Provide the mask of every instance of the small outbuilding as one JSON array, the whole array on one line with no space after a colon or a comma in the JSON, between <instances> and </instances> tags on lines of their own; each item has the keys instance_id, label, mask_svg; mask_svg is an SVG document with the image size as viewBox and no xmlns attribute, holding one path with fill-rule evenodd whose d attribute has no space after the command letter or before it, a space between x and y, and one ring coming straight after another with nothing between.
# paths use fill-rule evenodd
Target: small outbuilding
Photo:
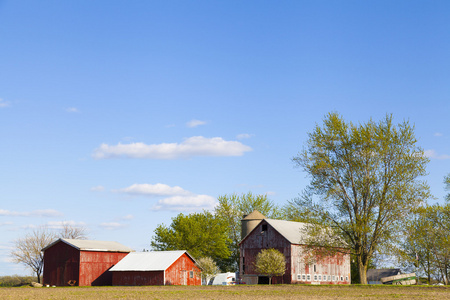
<instances>
[{"instance_id":1,"label":"small outbuilding","mask_svg":"<svg viewBox=\"0 0 450 300\"><path fill-rule=\"evenodd\" d=\"M109 269L134 250L119 243L110 241L98 241L60 238L42 249L44 252L44 261L43 282L45 285L58 286L66 286L70 285L79 286L89 286L112 285L112 275Z\"/></svg>"},{"instance_id":2,"label":"small outbuilding","mask_svg":"<svg viewBox=\"0 0 450 300\"><path fill-rule=\"evenodd\" d=\"M366 277L367 275L367 280L368 284L382 284L381 278L383 278L397 275L401 274L400 269L394 269L371 269L367 270Z\"/></svg>"},{"instance_id":3,"label":"small outbuilding","mask_svg":"<svg viewBox=\"0 0 450 300\"><path fill-rule=\"evenodd\" d=\"M190 254L184 250L178 251L164 251L142 252L135 252L129 254L113 267L110 270L112 274L112 284L116 286L168 285L201 285L201 270L198 264Z\"/></svg>"}]
</instances>

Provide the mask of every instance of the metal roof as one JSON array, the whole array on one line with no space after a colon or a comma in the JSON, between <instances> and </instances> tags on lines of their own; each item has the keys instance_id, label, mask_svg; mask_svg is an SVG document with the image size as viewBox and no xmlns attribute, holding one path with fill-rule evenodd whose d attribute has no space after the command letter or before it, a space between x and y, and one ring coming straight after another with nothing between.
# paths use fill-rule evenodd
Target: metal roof
<instances>
[{"instance_id":1,"label":"metal roof","mask_svg":"<svg viewBox=\"0 0 450 300\"><path fill-rule=\"evenodd\" d=\"M266 217L258 211L256 210L253 211L253 212L243 218L243 220L257 220L266 219Z\"/></svg>"},{"instance_id":2,"label":"metal roof","mask_svg":"<svg viewBox=\"0 0 450 300\"><path fill-rule=\"evenodd\" d=\"M169 267L180 257L185 253L192 259L194 259L184 250L180 250L178 251L164 251L142 252L134 252L127 255L114 266L109 271L164 271Z\"/></svg>"},{"instance_id":3,"label":"metal roof","mask_svg":"<svg viewBox=\"0 0 450 300\"><path fill-rule=\"evenodd\" d=\"M305 223L290 221L270 219L264 219L269 224L292 244L302 244L304 236L304 231L306 228L307 224Z\"/></svg>"},{"instance_id":4,"label":"metal roof","mask_svg":"<svg viewBox=\"0 0 450 300\"><path fill-rule=\"evenodd\" d=\"M368 282L369 281L380 281L381 279L382 278L396 275L400 274L400 269L369 269L366 274Z\"/></svg>"},{"instance_id":5,"label":"metal roof","mask_svg":"<svg viewBox=\"0 0 450 300\"><path fill-rule=\"evenodd\" d=\"M59 242L63 242L79 250L84 251L93 251L116 252L130 252L135 251L128 247L117 242L111 241L100 241L92 240L72 239L68 239L60 238L42 249L42 252Z\"/></svg>"}]
</instances>

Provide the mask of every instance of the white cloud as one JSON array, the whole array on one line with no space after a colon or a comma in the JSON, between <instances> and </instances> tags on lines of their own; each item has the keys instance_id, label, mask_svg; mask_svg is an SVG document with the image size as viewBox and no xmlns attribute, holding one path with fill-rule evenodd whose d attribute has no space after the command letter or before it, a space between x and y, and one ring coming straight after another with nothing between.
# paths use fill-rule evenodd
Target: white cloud
<instances>
[{"instance_id":1,"label":"white cloud","mask_svg":"<svg viewBox=\"0 0 450 300\"><path fill-rule=\"evenodd\" d=\"M100 185L93 187L90 189L91 191L100 192L105 190L105 187L101 185Z\"/></svg>"},{"instance_id":2,"label":"white cloud","mask_svg":"<svg viewBox=\"0 0 450 300\"><path fill-rule=\"evenodd\" d=\"M115 192L125 193L133 195L156 196L162 196L183 195L187 195L191 194L191 193L178 186L171 187L165 184L158 183L156 184L134 184L129 187L118 190Z\"/></svg>"},{"instance_id":3,"label":"white cloud","mask_svg":"<svg viewBox=\"0 0 450 300\"><path fill-rule=\"evenodd\" d=\"M186 123L186 126L190 128L194 128L200 126L200 125L204 125L208 122L204 121L194 119Z\"/></svg>"},{"instance_id":4,"label":"white cloud","mask_svg":"<svg viewBox=\"0 0 450 300\"><path fill-rule=\"evenodd\" d=\"M62 228L66 225L68 225L72 227L85 227L86 225L87 224L83 222L67 221L52 221L47 223L48 228L55 229L64 229Z\"/></svg>"},{"instance_id":5,"label":"white cloud","mask_svg":"<svg viewBox=\"0 0 450 300\"><path fill-rule=\"evenodd\" d=\"M438 154L435 150L431 149L424 151L425 155L426 156L433 159L437 159L441 160L450 159L450 155L442 154Z\"/></svg>"},{"instance_id":6,"label":"white cloud","mask_svg":"<svg viewBox=\"0 0 450 300\"><path fill-rule=\"evenodd\" d=\"M443 136L443 134L439 132L437 132L433 134L435 135L433 136L439 137Z\"/></svg>"},{"instance_id":7,"label":"white cloud","mask_svg":"<svg viewBox=\"0 0 450 300\"><path fill-rule=\"evenodd\" d=\"M36 210L29 212L19 212L0 209L0 216L13 216L34 217L58 217L63 215L62 213L52 209Z\"/></svg>"},{"instance_id":8,"label":"white cloud","mask_svg":"<svg viewBox=\"0 0 450 300\"><path fill-rule=\"evenodd\" d=\"M5 101L2 99L0 99L0 108L5 108L10 106L10 102Z\"/></svg>"},{"instance_id":9,"label":"white cloud","mask_svg":"<svg viewBox=\"0 0 450 300\"><path fill-rule=\"evenodd\" d=\"M155 159L171 160L174 159L184 159L196 156L242 156L245 152L252 151L251 147L245 145L237 141L226 141L220 137L208 138L201 136L196 136L185 139L182 143L171 143L153 144L147 145L143 143L119 144L114 146L106 144L102 144L99 148L95 149L93 155L94 159L102 159L122 157L132 158Z\"/></svg>"},{"instance_id":10,"label":"white cloud","mask_svg":"<svg viewBox=\"0 0 450 300\"><path fill-rule=\"evenodd\" d=\"M10 222L2 222L1 221L0 226L12 225L14 223Z\"/></svg>"},{"instance_id":11,"label":"white cloud","mask_svg":"<svg viewBox=\"0 0 450 300\"><path fill-rule=\"evenodd\" d=\"M217 201L214 197L207 195L193 195L189 196L175 196L159 200L155 206L153 206L152 210L165 210L181 212L181 211L188 212L203 210L211 210L217 205Z\"/></svg>"},{"instance_id":12,"label":"white cloud","mask_svg":"<svg viewBox=\"0 0 450 300\"><path fill-rule=\"evenodd\" d=\"M66 109L67 112L72 113L78 113L80 112L79 109L78 109L74 107L70 107Z\"/></svg>"},{"instance_id":13,"label":"white cloud","mask_svg":"<svg viewBox=\"0 0 450 300\"><path fill-rule=\"evenodd\" d=\"M127 226L126 224L122 224L117 222L106 222L104 223L100 223L102 224L98 225L104 229L109 230L115 230L126 227Z\"/></svg>"},{"instance_id":14,"label":"white cloud","mask_svg":"<svg viewBox=\"0 0 450 300\"><path fill-rule=\"evenodd\" d=\"M254 136L253 134L241 133L243 134L239 134L235 137L239 140L246 139L248 139Z\"/></svg>"},{"instance_id":15,"label":"white cloud","mask_svg":"<svg viewBox=\"0 0 450 300\"><path fill-rule=\"evenodd\" d=\"M123 220L130 220L134 219L134 216L130 214L126 215L120 218Z\"/></svg>"},{"instance_id":16,"label":"white cloud","mask_svg":"<svg viewBox=\"0 0 450 300\"><path fill-rule=\"evenodd\" d=\"M186 190L178 186L171 187L171 186L164 184L159 183L155 184L134 184L129 187L115 191L122 193L126 193L130 195L138 195L150 197L166 197L161 199L153 206L152 210L184 211L197 211L205 209L213 209L217 203L217 201L214 197L207 195L199 195Z\"/></svg>"}]
</instances>

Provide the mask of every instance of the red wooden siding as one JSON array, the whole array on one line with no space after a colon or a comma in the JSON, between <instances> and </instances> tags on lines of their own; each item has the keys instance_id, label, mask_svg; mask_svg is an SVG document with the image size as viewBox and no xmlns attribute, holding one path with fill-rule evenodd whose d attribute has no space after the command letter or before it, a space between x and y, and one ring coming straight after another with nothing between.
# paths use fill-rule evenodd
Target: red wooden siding
<instances>
[{"instance_id":1,"label":"red wooden siding","mask_svg":"<svg viewBox=\"0 0 450 300\"><path fill-rule=\"evenodd\" d=\"M75 280L77 285L79 285L79 265L80 255L78 250L62 242L60 242L47 249L44 253L44 267L43 282L44 284L60 286L68 286L69 280Z\"/></svg>"},{"instance_id":2,"label":"red wooden siding","mask_svg":"<svg viewBox=\"0 0 450 300\"><path fill-rule=\"evenodd\" d=\"M130 286L156 285L164 285L164 271L114 271L112 275L112 284L115 286L119 285Z\"/></svg>"},{"instance_id":3,"label":"red wooden siding","mask_svg":"<svg viewBox=\"0 0 450 300\"><path fill-rule=\"evenodd\" d=\"M113 285L201 285L200 270L195 264L193 260L185 253L184 253L170 266L164 271L112 271L112 281Z\"/></svg>"},{"instance_id":4,"label":"red wooden siding","mask_svg":"<svg viewBox=\"0 0 450 300\"><path fill-rule=\"evenodd\" d=\"M168 268L165 273L165 285L201 285L200 270L195 264L193 260L185 253L181 257Z\"/></svg>"},{"instance_id":5,"label":"red wooden siding","mask_svg":"<svg viewBox=\"0 0 450 300\"><path fill-rule=\"evenodd\" d=\"M112 274L108 270L119 261L128 254L123 252L85 251L81 251L80 256L80 286L93 286L112 285Z\"/></svg>"},{"instance_id":6,"label":"red wooden siding","mask_svg":"<svg viewBox=\"0 0 450 300\"><path fill-rule=\"evenodd\" d=\"M301 283L326 284L350 284L350 254L339 253L333 256L324 258L319 257L313 258L311 264L305 263L304 250L305 245L292 244L264 220L241 242L240 249L241 253L240 258L240 265L241 277L253 284L257 283L257 279L258 274L255 269L256 255L263 249L274 248L283 253L286 259L286 271L284 275L272 278L272 283L278 284ZM303 280L303 275L310 274L310 280ZM267 225L267 229L263 232L262 225ZM332 280L327 280L329 275ZM316 275L316 280L314 280L314 275ZM297 276L300 275L300 280Z\"/></svg>"}]
</instances>

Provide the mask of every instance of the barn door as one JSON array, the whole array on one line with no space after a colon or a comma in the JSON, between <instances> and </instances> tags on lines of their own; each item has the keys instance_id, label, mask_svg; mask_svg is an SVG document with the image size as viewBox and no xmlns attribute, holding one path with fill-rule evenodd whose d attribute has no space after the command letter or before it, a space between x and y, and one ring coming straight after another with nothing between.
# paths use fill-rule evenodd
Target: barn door
<instances>
[{"instance_id":1,"label":"barn door","mask_svg":"<svg viewBox=\"0 0 450 300\"><path fill-rule=\"evenodd\" d=\"M185 270L181 270L181 283L179 284L183 285L187 285L187 271Z\"/></svg>"}]
</instances>

